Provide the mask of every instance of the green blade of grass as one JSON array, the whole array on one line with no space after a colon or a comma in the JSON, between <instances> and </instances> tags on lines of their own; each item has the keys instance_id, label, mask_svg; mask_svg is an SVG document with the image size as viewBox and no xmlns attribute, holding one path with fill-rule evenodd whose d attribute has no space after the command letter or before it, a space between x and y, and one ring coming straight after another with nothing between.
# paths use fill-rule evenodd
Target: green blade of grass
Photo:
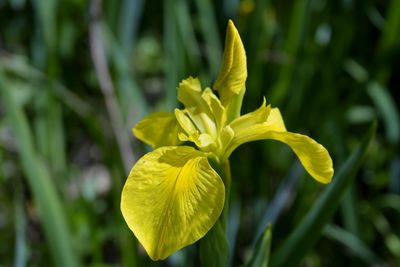
<instances>
[{"instance_id":1,"label":"green blade of grass","mask_svg":"<svg viewBox=\"0 0 400 267\"><path fill-rule=\"evenodd\" d=\"M272 255L271 262L271 266L275 267L284 266L297 266L301 260L318 239L325 225L330 221L340 202L342 196L354 179L365 155L368 146L374 135L376 128L376 123L373 123L368 132L359 146L346 160L335 176L331 185L325 189L315 204L306 215L299 225L292 232L284 243Z\"/></svg>"},{"instance_id":2,"label":"green blade of grass","mask_svg":"<svg viewBox=\"0 0 400 267\"><path fill-rule=\"evenodd\" d=\"M179 0L169 0L164 2L164 34L165 56L165 63L164 67L165 73L165 86L166 106L167 110L171 111L177 106L176 89L178 85L180 79L182 79L184 70L184 56L182 52L184 49L181 42L179 42L178 35L178 28L177 23L178 19L176 17L179 13L177 14L176 6Z\"/></svg>"},{"instance_id":3,"label":"green blade of grass","mask_svg":"<svg viewBox=\"0 0 400 267\"><path fill-rule=\"evenodd\" d=\"M382 261L366 244L359 239L359 237L337 226L327 225L324 229L323 234L329 238L336 241L349 248L355 256L362 260L369 265L375 265L379 266Z\"/></svg>"},{"instance_id":4,"label":"green blade of grass","mask_svg":"<svg viewBox=\"0 0 400 267\"><path fill-rule=\"evenodd\" d=\"M205 41L207 57L209 62L211 78L215 78L218 73L222 56L222 46L219 37L217 23L214 14L213 6L209 0L195 0L196 4L199 11L199 16L200 24L203 36Z\"/></svg>"},{"instance_id":5,"label":"green blade of grass","mask_svg":"<svg viewBox=\"0 0 400 267\"><path fill-rule=\"evenodd\" d=\"M48 83L46 83L49 87L41 91L37 91L36 97L32 99L38 115L34 118L35 134L38 146L38 153L44 156L48 162L50 162L49 166L51 166L51 172L57 175L57 177L64 178L67 169L66 156L64 138L64 128L62 116L62 108L60 103L55 99L52 86Z\"/></svg>"},{"instance_id":6,"label":"green blade of grass","mask_svg":"<svg viewBox=\"0 0 400 267\"><path fill-rule=\"evenodd\" d=\"M27 119L22 109L15 104L10 90L6 89L6 84L0 72L0 93L5 109L7 118L10 123L18 145L18 150L23 170L39 211L50 250L52 253L53 259L57 266L78 266L78 259L72 247L66 218L62 204L58 194L46 168L35 150L31 131L28 125Z\"/></svg>"},{"instance_id":7,"label":"green blade of grass","mask_svg":"<svg viewBox=\"0 0 400 267\"><path fill-rule=\"evenodd\" d=\"M344 225L346 230L357 236L359 235L359 220L358 215L356 211L357 209L356 205L357 201L356 200L357 196L356 195L356 191L354 190L354 186L350 186L346 192L344 194L343 198L341 202L341 208L343 220Z\"/></svg>"},{"instance_id":8,"label":"green blade of grass","mask_svg":"<svg viewBox=\"0 0 400 267\"><path fill-rule=\"evenodd\" d=\"M382 86L378 82L372 81L367 86L367 92L371 99L374 103L384 122L386 133L386 137L388 141L395 144L400 140L400 120L398 111L394 100L390 93Z\"/></svg>"},{"instance_id":9,"label":"green blade of grass","mask_svg":"<svg viewBox=\"0 0 400 267\"><path fill-rule=\"evenodd\" d=\"M124 117L124 121L130 127L149 112L147 103L132 71L132 65L130 61L130 53L125 51L122 45L120 45L111 31L112 30L106 26L108 25L103 25L103 35L107 45L108 51L115 66L116 72L116 90L118 90L118 102L121 109L121 112Z\"/></svg>"},{"instance_id":10,"label":"green blade of grass","mask_svg":"<svg viewBox=\"0 0 400 267\"><path fill-rule=\"evenodd\" d=\"M228 257L228 245L224 229L223 224L219 219L208 233L200 240L199 244L199 248L200 260L202 264L201 266L214 267L223 267L227 266Z\"/></svg>"},{"instance_id":11,"label":"green blade of grass","mask_svg":"<svg viewBox=\"0 0 400 267\"><path fill-rule=\"evenodd\" d=\"M177 41L182 43L184 50L179 53L185 53L187 56L187 62L189 66L198 66L200 61L200 52L199 54L200 49L196 40L194 31L194 27L193 27L188 4L186 1L178 1L176 7L176 24L178 33L178 37L179 37Z\"/></svg>"},{"instance_id":12,"label":"green blade of grass","mask_svg":"<svg viewBox=\"0 0 400 267\"><path fill-rule=\"evenodd\" d=\"M140 19L142 14L144 4L144 0L126 0L122 2L120 8L119 34L119 39L123 49L126 53L130 54L136 42L136 37L139 26Z\"/></svg>"},{"instance_id":13,"label":"green blade of grass","mask_svg":"<svg viewBox=\"0 0 400 267\"><path fill-rule=\"evenodd\" d=\"M26 228L27 222L26 215L24 209L24 199L22 187L21 179L17 178L15 181L15 191L14 189L15 201L14 203L15 207L15 241L14 252L15 250L14 261L15 267L22 267L26 266L27 261L26 240Z\"/></svg>"},{"instance_id":14,"label":"green blade of grass","mask_svg":"<svg viewBox=\"0 0 400 267\"><path fill-rule=\"evenodd\" d=\"M269 262L270 255L271 239L272 239L271 232L271 225L268 225L263 234L259 239L257 242L254 252L250 261L247 265L249 267L267 267Z\"/></svg>"},{"instance_id":15,"label":"green blade of grass","mask_svg":"<svg viewBox=\"0 0 400 267\"><path fill-rule=\"evenodd\" d=\"M292 86L297 64L296 62L296 58L303 44L306 29L310 11L310 0L297 0L293 6L292 17L289 31L286 43L284 49L284 51L287 55L290 61L283 65L279 75L279 77L275 85L272 90L271 102L278 106L283 101L285 96L290 95L289 91L291 86Z\"/></svg>"},{"instance_id":16,"label":"green blade of grass","mask_svg":"<svg viewBox=\"0 0 400 267\"><path fill-rule=\"evenodd\" d=\"M397 49L400 42L400 38L398 33L400 29L400 1L396 0L392 0L388 6L387 10L388 13L382 36L380 42L380 44L377 55L378 58L383 58L386 60L388 60L394 56L393 52ZM381 82L382 84L386 84L393 70L394 69L388 68L389 64L386 64L380 68L377 74L377 80Z\"/></svg>"},{"instance_id":17,"label":"green blade of grass","mask_svg":"<svg viewBox=\"0 0 400 267\"><path fill-rule=\"evenodd\" d=\"M245 36L246 52L248 60L248 78L247 87L250 89L246 93L250 103L260 101L262 98L263 92L262 88L266 85L263 85L263 79L265 79L265 69L266 61L265 54L267 54L265 48L271 47L271 42L273 35L275 19L274 17L269 15L271 5L269 0L254 0L255 5L253 13L249 18L247 35ZM264 227L261 229L265 229L265 225Z\"/></svg>"},{"instance_id":18,"label":"green blade of grass","mask_svg":"<svg viewBox=\"0 0 400 267\"><path fill-rule=\"evenodd\" d=\"M42 33L44 37L47 48L49 51L53 52L56 47L56 27L57 9L58 1L50 0L35 0L37 1L32 1L35 12L36 13L36 17L41 27Z\"/></svg>"}]
</instances>

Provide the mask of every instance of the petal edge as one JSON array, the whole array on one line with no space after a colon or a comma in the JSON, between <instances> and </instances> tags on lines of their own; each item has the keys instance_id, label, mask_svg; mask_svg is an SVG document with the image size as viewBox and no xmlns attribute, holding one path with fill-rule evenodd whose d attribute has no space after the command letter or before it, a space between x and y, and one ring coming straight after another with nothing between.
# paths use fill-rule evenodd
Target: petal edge
<instances>
[{"instance_id":1,"label":"petal edge","mask_svg":"<svg viewBox=\"0 0 400 267\"><path fill-rule=\"evenodd\" d=\"M179 249L195 242L204 236L214 224L223 210L225 189L222 180L209 164L204 154L190 147L181 146L179 147L161 147L143 156L133 168L123 189L121 200L121 211L129 227L144 247L150 257L154 260L164 259Z\"/></svg>"}]
</instances>

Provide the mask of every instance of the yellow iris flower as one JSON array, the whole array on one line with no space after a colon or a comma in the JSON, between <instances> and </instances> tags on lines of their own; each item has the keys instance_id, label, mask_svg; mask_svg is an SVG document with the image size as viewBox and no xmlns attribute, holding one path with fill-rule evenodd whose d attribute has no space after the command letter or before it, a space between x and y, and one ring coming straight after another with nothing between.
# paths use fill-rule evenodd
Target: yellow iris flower
<instances>
[{"instance_id":1,"label":"yellow iris flower","mask_svg":"<svg viewBox=\"0 0 400 267\"><path fill-rule=\"evenodd\" d=\"M135 164L130 173L122 192L121 205L122 214L128 225L153 260L164 259L176 251L199 240L210 230L220 216L224 206L225 196L225 185L219 174L213 168L210 163L222 166L237 147L247 142L265 139L272 139L285 143L290 146L310 175L321 183L329 183L333 175L332 161L326 149L315 141L307 136L287 131L278 108L273 108L264 101L256 111L241 116L240 111L247 76L246 55L240 36L232 21L228 22L223 62L219 75L213 87L218 93L218 97L209 87L203 90L199 80L191 77L181 82L178 88L178 99L184 105L185 109L175 109L175 112L157 112L146 117L133 128L133 132L137 138L152 146L154 150L146 154Z\"/></svg>"}]
</instances>

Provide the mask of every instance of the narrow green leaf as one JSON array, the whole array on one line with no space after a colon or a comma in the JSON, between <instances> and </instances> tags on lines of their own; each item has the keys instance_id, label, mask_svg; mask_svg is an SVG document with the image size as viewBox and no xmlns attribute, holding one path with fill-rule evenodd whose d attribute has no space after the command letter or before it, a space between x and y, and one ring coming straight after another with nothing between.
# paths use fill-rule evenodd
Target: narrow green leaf
<instances>
[{"instance_id":1,"label":"narrow green leaf","mask_svg":"<svg viewBox=\"0 0 400 267\"><path fill-rule=\"evenodd\" d=\"M54 51L56 43L57 38L56 37L56 25L57 25L56 21L57 15L56 13L57 9L58 1L50 0L35 0L37 1L32 1L36 15L36 19L37 19L41 27L42 33L44 37L46 45L48 50Z\"/></svg>"},{"instance_id":2,"label":"narrow green leaf","mask_svg":"<svg viewBox=\"0 0 400 267\"><path fill-rule=\"evenodd\" d=\"M400 213L400 195L394 194L386 194L381 196L375 201L380 209L389 208L390 208Z\"/></svg>"},{"instance_id":3,"label":"narrow green leaf","mask_svg":"<svg viewBox=\"0 0 400 267\"><path fill-rule=\"evenodd\" d=\"M226 162L224 166L219 165L212 161L211 160L211 164L214 169L220 176L224 182L225 186L225 201L224 208L220 217L215 224L207 234L200 240L199 245L199 249L200 259L202 266L213 267L226 267L228 263L229 259L229 248L228 241L226 235L227 231L226 226L227 228L228 213L231 177L230 166L229 162Z\"/></svg>"},{"instance_id":4,"label":"narrow green leaf","mask_svg":"<svg viewBox=\"0 0 400 267\"><path fill-rule=\"evenodd\" d=\"M60 103L54 97L53 89L49 83L46 83L49 87L37 92L36 96L32 101L39 115L34 117L35 135L38 146L38 153L45 157L50 164L52 173L56 174L60 178L65 178L66 170L67 168L64 138L64 128L62 116L62 108Z\"/></svg>"},{"instance_id":5,"label":"narrow green leaf","mask_svg":"<svg viewBox=\"0 0 400 267\"><path fill-rule=\"evenodd\" d=\"M353 78L355 80L358 82L362 83L367 81L369 77L369 74L367 70L361 64L354 60L355 59L349 58L351 59L347 59L344 63L344 68Z\"/></svg>"},{"instance_id":6,"label":"narrow green leaf","mask_svg":"<svg viewBox=\"0 0 400 267\"><path fill-rule=\"evenodd\" d=\"M396 44L400 42L400 38L399 37L398 32L400 28L400 2L396 0L391 0L390 3L389 7L387 8L388 12L386 21L382 36L380 42L380 46L381 52L387 51L388 50L394 48Z\"/></svg>"},{"instance_id":7,"label":"narrow green leaf","mask_svg":"<svg viewBox=\"0 0 400 267\"><path fill-rule=\"evenodd\" d=\"M143 0L125 0L121 2L120 8L119 29L119 38L121 46L125 53L129 55L133 48L136 42L136 37L139 26L140 19L143 12L144 2Z\"/></svg>"},{"instance_id":8,"label":"narrow green leaf","mask_svg":"<svg viewBox=\"0 0 400 267\"><path fill-rule=\"evenodd\" d=\"M0 72L0 93L3 104L5 108L7 118L12 128L18 146L18 150L25 175L36 204L37 205L49 246L52 253L53 259L57 266L78 266L78 259L72 248L70 237L70 233L68 229L66 216L58 194L46 168L35 150L31 131L29 127L27 119L21 108L16 105L10 91L5 86L3 76Z\"/></svg>"},{"instance_id":9,"label":"narrow green leaf","mask_svg":"<svg viewBox=\"0 0 400 267\"><path fill-rule=\"evenodd\" d=\"M277 249L279 250L273 252L271 260L271 266L275 267L286 266L284 267L297 266L301 260L317 241L325 225L330 221L340 202L342 196L354 179L359 168L362 162L368 146L374 135L376 128L376 123L373 123L368 132L359 146L347 159L334 177L333 181L323 192L315 204L306 215L299 225L294 230L289 236L287 240Z\"/></svg>"},{"instance_id":10,"label":"narrow green leaf","mask_svg":"<svg viewBox=\"0 0 400 267\"><path fill-rule=\"evenodd\" d=\"M221 220L222 216L207 234L200 240L199 247L201 266L214 267L223 267L227 266L228 258L228 245L225 232L222 221Z\"/></svg>"},{"instance_id":11,"label":"narrow green leaf","mask_svg":"<svg viewBox=\"0 0 400 267\"><path fill-rule=\"evenodd\" d=\"M122 115L124 116L124 120L130 128L140 119L149 113L147 103L133 73L130 54L124 50L122 46L118 42L110 28L103 24L103 34L106 44L107 53L109 53L112 61L115 65L116 73L116 78L115 80L119 106L120 106Z\"/></svg>"},{"instance_id":12,"label":"narrow green leaf","mask_svg":"<svg viewBox=\"0 0 400 267\"><path fill-rule=\"evenodd\" d=\"M353 234L357 236L359 236L359 219L356 206L357 200L356 189L355 191L354 186L349 186L349 187L344 194L342 198L341 205L341 209L344 226L345 229Z\"/></svg>"},{"instance_id":13,"label":"narrow green leaf","mask_svg":"<svg viewBox=\"0 0 400 267\"><path fill-rule=\"evenodd\" d=\"M381 115L384 121L385 128L386 132L386 136L389 142L393 143L397 143L400 138L400 120L398 111L395 104L394 100L388 91L377 82L372 81L367 86L367 91L370 97L374 103L378 111Z\"/></svg>"},{"instance_id":14,"label":"narrow green leaf","mask_svg":"<svg viewBox=\"0 0 400 267\"><path fill-rule=\"evenodd\" d=\"M15 253L14 260L15 267L22 267L26 266L27 261L27 257L26 231L27 221L25 212L24 207L24 199L22 187L21 179L15 178L14 198L15 212L15 244L14 249Z\"/></svg>"},{"instance_id":15,"label":"narrow green leaf","mask_svg":"<svg viewBox=\"0 0 400 267\"><path fill-rule=\"evenodd\" d=\"M265 77L265 65L266 61L263 53L266 47L271 47L271 42L275 33L276 23L276 18L270 15L272 11L270 0L256 0L254 3L254 10L252 14L249 18L247 35L245 36L244 41L246 45L246 50L248 65L248 73L247 88L251 88L246 93L246 97L249 102L258 102L262 97L263 80ZM265 225L264 227L261 229L265 229Z\"/></svg>"},{"instance_id":16,"label":"narrow green leaf","mask_svg":"<svg viewBox=\"0 0 400 267\"><path fill-rule=\"evenodd\" d=\"M167 109L172 111L177 105L176 90L179 80L183 78L184 62L184 56L182 52L184 49L181 44L178 40L178 28L177 23L178 19L176 17L179 13L177 14L176 6L179 0L168 0L164 2L164 34L165 56L165 63L164 67L165 73L165 85L166 105Z\"/></svg>"},{"instance_id":17,"label":"narrow green leaf","mask_svg":"<svg viewBox=\"0 0 400 267\"><path fill-rule=\"evenodd\" d=\"M396 0L392 0L388 6L387 11L386 21L381 38L378 49L378 53L376 55L378 59L384 58L382 59L388 60L394 57L395 50L397 49L400 42L400 38L398 33L400 30L400 1ZM394 69L389 67L389 64L385 64L380 67L376 76L378 81L382 83L382 84L386 84L390 77Z\"/></svg>"},{"instance_id":18,"label":"narrow green leaf","mask_svg":"<svg viewBox=\"0 0 400 267\"><path fill-rule=\"evenodd\" d=\"M299 52L303 45L304 40L309 17L311 0L299 0L294 2L293 9L291 19L290 27L286 43L285 44L284 50L288 57L289 58L285 65L283 65L280 71L278 80L272 90L271 103L274 103L274 105L279 105L283 100L285 95L290 95L289 91L293 83L295 73L297 69L296 59Z\"/></svg>"},{"instance_id":19,"label":"narrow green leaf","mask_svg":"<svg viewBox=\"0 0 400 267\"><path fill-rule=\"evenodd\" d=\"M196 4L199 11L199 17L202 34L204 38L206 47L206 51L210 67L210 72L212 78L216 77L221 63L222 55L222 47L221 42L219 38L218 31L218 27L214 13L213 6L210 0L195 0Z\"/></svg>"},{"instance_id":20,"label":"narrow green leaf","mask_svg":"<svg viewBox=\"0 0 400 267\"><path fill-rule=\"evenodd\" d=\"M176 24L178 32L178 37L179 37L177 41L181 43L184 50L180 51L180 53L187 54L188 63L193 66L198 66L200 61L200 48L196 39L189 10L189 6L187 1L178 1L176 7Z\"/></svg>"},{"instance_id":21,"label":"narrow green leaf","mask_svg":"<svg viewBox=\"0 0 400 267\"><path fill-rule=\"evenodd\" d=\"M382 262L376 254L361 240L355 235L337 226L327 225L322 233L327 237L338 242L347 247L352 251L355 256L362 260L369 265L378 265Z\"/></svg>"},{"instance_id":22,"label":"narrow green leaf","mask_svg":"<svg viewBox=\"0 0 400 267\"><path fill-rule=\"evenodd\" d=\"M246 265L249 267L267 267L269 262L270 255L271 239L272 239L271 232L271 225L268 225L263 234L258 240L252 256L250 262Z\"/></svg>"}]
</instances>

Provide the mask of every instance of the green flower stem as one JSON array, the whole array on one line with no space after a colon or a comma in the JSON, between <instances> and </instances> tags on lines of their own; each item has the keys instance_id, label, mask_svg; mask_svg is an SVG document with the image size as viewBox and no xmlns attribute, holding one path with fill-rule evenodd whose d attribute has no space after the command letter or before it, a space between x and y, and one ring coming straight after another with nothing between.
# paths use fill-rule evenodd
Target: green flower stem
<instances>
[{"instance_id":1,"label":"green flower stem","mask_svg":"<svg viewBox=\"0 0 400 267\"><path fill-rule=\"evenodd\" d=\"M213 267L222 267L227 266L228 258L228 244L226 235L226 231L228 214L229 198L231 178L230 165L228 160L220 164L217 164L211 160L211 164L220 176L225 184L225 199L224 208L220 217L215 224L205 236L200 240L199 245L200 258L202 266Z\"/></svg>"},{"instance_id":2,"label":"green flower stem","mask_svg":"<svg viewBox=\"0 0 400 267\"><path fill-rule=\"evenodd\" d=\"M240 117L240 115L243 99L246 89L244 86L240 91L238 95L233 96L230 103L229 104L226 108L227 116L227 121L228 123L239 117Z\"/></svg>"}]
</instances>

